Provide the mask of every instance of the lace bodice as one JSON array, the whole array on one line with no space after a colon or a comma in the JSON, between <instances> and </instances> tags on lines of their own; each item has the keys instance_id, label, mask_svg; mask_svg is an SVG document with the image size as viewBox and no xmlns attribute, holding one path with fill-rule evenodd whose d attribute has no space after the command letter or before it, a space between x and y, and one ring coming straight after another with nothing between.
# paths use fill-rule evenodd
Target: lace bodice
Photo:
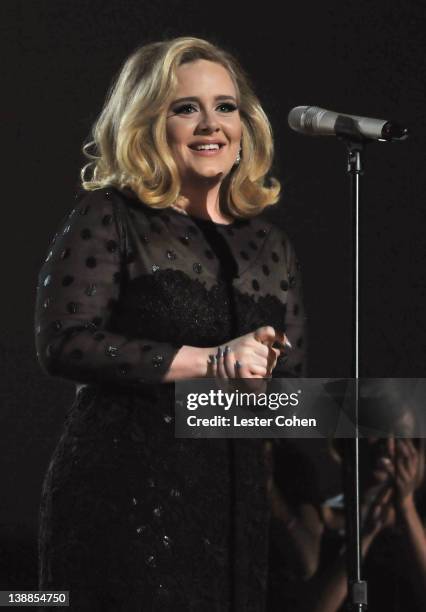
<instances>
[{"instance_id":1,"label":"lace bodice","mask_svg":"<svg viewBox=\"0 0 426 612\"><path fill-rule=\"evenodd\" d=\"M285 330L293 346L288 357L280 360L274 375L301 375L303 366L303 314L298 267L292 247L283 232L259 217L251 220L236 220L228 226L183 215L173 209L155 210L113 189L101 189L83 195L54 238L40 273L36 310L36 340L39 359L49 373L81 382L105 382L128 386L161 381L178 349L184 344L205 347L217 345L266 324Z\"/></svg>"}]
</instances>

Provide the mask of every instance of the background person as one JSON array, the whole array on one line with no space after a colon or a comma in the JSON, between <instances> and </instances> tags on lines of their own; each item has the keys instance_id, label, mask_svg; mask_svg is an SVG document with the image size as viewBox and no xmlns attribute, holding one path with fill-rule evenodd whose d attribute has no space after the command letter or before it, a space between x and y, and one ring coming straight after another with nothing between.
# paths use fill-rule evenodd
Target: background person
<instances>
[{"instance_id":1,"label":"background person","mask_svg":"<svg viewBox=\"0 0 426 612\"><path fill-rule=\"evenodd\" d=\"M363 563L363 577L368 581L368 604L373 611L421 612L426 596L426 531L425 447L423 439L410 437L421 430L413 403L402 399L389 385L385 386L380 382L370 385L369 392L375 391L360 413L362 422L366 423L365 415L375 425L392 424L391 435L387 438L369 436L360 440L361 515L362 527L361 547ZM269 479L269 490L272 502L274 538L272 542L272 556L269 601L269 610L303 612L335 612L342 609L347 596L347 584L343 495L321 503L315 487L316 481L314 468L301 456L293 451L288 441L280 441L275 450L270 446L270 462L275 455L275 477ZM290 456L297 467L285 479L283 471Z\"/></svg>"}]
</instances>

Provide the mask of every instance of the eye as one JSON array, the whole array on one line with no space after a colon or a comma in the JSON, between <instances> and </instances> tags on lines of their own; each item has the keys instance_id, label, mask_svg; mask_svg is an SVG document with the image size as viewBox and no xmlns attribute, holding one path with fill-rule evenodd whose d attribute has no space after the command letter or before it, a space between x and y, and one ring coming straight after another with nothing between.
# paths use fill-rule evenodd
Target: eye
<instances>
[{"instance_id":1,"label":"eye","mask_svg":"<svg viewBox=\"0 0 426 612\"><path fill-rule=\"evenodd\" d=\"M179 106L178 106L172 110L176 114L190 114L197 111L197 108L192 104L187 103Z\"/></svg>"},{"instance_id":2,"label":"eye","mask_svg":"<svg viewBox=\"0 0 426 612\"><path fill-rule=\"evenodd\" d=\"M221 112L223 112L227 113L231 112L236 111L238 107L234 104L230 102L226 102L221 104L216 108Z\"/></svg>"}]
</instances>

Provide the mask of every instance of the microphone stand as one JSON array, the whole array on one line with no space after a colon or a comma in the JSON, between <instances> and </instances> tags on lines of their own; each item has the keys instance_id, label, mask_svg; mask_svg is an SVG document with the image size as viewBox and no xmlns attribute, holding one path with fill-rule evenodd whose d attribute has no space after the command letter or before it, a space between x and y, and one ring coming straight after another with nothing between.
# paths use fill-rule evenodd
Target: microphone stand
<instances>
[{"instance_id":1,"label":"microphone stand","mask_svg":"<svg viewBox=\"0 0 426 612\"><path fill-rule=\"evenodd\" d=\"M339 139L343 141L346 146L348 154L347 172L350 176L351 206L353 225L353 236L352 257L354 274L353 281L355 304L353 322L354 354L353 370L354 384L354 414L355 436L345 441L343 457L344 486L346 525L346 557L348 581L349 609L361 612L367 608L367 582L361 578L361 540L359 458L359 424L358 419L359 403L359 231L360 193L361 176L363 172L363 154L365 146L370 141L362 135L353 119L347 116L339 116L336 122L335 129Z\"/></svg>"}]
</instances>

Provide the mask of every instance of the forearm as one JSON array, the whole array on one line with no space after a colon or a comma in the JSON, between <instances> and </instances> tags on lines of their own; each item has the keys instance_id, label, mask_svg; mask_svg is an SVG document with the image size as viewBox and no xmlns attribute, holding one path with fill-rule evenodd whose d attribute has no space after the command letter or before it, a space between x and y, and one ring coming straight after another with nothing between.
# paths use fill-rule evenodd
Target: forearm
<instances>
[{"instance_id":1,"label":"forearm","mask_svg":"<svg viewBox=\"0 0 426 612\"><path fill-rule=\"evenodd\" d=\"M302 609L311 612L337 612L343 603L347 595L347 577L346 573L345 560L341 554L327 573L315 577L310 585L306 589L306 601Z\"/></svg>"},{"instance_id":2,"label":"forearm","mask_svg":"<svg viewBox=\"0 0 426 612\"><path fill-rule=\"evenodd\" d=\"M277 544L279 544L279 535L281 532L284 536L282 546L283 549L290 545L302 569L305 579L314 575L318 568L320 543L321 542L322 526L318 518L316 511L313 507L306 505L300 509L300 516L296 516L291 510L278 490L273 485L270 495L272 517L275 521L275 527L277 538ZM283 555L287 554L287 550L283 550Z\"/></svg>"}]
</instances>

